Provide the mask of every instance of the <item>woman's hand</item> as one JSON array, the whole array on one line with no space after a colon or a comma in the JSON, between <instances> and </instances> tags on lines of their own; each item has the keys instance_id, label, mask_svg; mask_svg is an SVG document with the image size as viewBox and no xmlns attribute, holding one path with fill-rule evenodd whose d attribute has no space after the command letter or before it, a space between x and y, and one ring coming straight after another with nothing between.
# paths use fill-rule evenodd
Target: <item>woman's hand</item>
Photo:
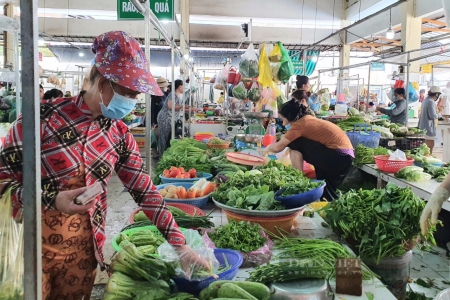
<instances>
[{"instance_id":1,"label":"woman's hand","mask_svg":"<svg viewBox=\"0 0 450 300\"><path fill-rule=\"evenodd\" d=\"M192 266L195 266L195 269L203 269L208 272L211 271L210 263L199 255L199 254L192 250L189 246L185 245L180 247L174 247L177 252L181 261L181 264L184 271L189 275L187 276L191 276L191 272Z\"/></svg>"},{"instance_id":2,"label":"woman's hand","mask_svg":"<svg viewBox=\"0 0 450 300\"><path fill-rule=\"evenodd\" d=\"M79 205L75 204L74 199L78 196L85 192L87 188L83 187L77 189L66 191L59 192L56 198L55 202L55 206L57 210L68 215L81 214L85 213L95 205L96 201L92 201L85 205Z\"/></svg>"}]
</instances>

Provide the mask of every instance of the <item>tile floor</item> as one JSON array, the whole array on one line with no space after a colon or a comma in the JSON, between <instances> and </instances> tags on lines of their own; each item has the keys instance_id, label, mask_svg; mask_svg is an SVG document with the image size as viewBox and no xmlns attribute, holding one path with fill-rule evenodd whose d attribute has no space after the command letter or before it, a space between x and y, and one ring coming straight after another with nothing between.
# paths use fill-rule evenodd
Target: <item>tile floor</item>
<instances>
[{"instance_id":1,"label":"tile floor","mask_svg":"<svg viewBox=\"0 0 450 300\"><path fill-rule=\"evenodd\" d=\"M422 287L414 283L410 284L411 288L417 292L423 293L428 297L433 298L441 289L450 288L450 261L444 249L437 248L434 253L421 253L415 251L413 261L411 265L411 277L414 281L419 278L426 280L426 278L434 279L436 284L439 289L434 288L430 289ZM105 247L105 257L108 263L114 252L111 245L112 238L125 226L129 224L128 219L131 213L137 206L130 196L128 192L124 191L123 185L117 176L113 176L108 186L108 197L109 203L106 228L107 239ZM220 209L213 205L204 210L207 212L214 208L212 213L213 221L216 225L227 224L226 216L222 213ZM305 228L304 235L313 236L320 236L321 228L311 223L312 228ZM96 284L101 285L106 283L108 279L106 272L98 272ZM238 280L244 280L247 276L247 270L239 270L237 277Z\"/></svg>"}]
</instances>

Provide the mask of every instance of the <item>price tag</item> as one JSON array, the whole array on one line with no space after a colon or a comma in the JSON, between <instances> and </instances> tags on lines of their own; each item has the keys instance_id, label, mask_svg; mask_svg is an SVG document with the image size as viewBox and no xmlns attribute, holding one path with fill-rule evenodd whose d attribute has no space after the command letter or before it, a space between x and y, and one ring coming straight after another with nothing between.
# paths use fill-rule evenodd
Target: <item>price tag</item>
<instances>
[{"instance_id":1,"label":"price tag","mask_svg":"<svg viewBox=\"0 0 450 300\"><path fill-rule=\"evenodd\" d=\"M395 146L396 145L396 141L389 141L388 144L389 147Z\"/></svg>"}]
</instances>

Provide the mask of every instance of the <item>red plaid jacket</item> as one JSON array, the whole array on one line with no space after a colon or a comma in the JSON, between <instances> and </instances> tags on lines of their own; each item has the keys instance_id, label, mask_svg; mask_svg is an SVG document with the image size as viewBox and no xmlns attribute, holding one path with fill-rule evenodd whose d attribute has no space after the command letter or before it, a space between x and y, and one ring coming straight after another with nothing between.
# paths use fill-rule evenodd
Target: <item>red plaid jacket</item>
<instances>
[{"instance_id":1,"label":"red plaid jacket","mask_svg":"<svg viewBox=\"0 0 450 300\"><path fill-rule=\"evenodd\" d=\"M103 249L105 241L105 230L107 203L107 184L112 175L114 169L117 174L138 205L172 245L183 245L185 240L161 196L156 190L143 164L138 147L135 140L125 124L121 121L108 119L101 116L94 120L89 109L83 100L82 95L72 98L63 98L41 102L41 140L42 208L43 212L55 209L55 201L58 191L66 190L68 181L79 174L81 164L84 164L86 185L90 187L96 180L102 184L104 193L98 197L96 205L89 211L96 244L96 254L100 264L104 265ZM23 165L22 140L22 120L20 116L10 130L0 151L0 194L12 187L13 215L15 218L22 207L22 169Z\"/></svg>"}]
</instances>

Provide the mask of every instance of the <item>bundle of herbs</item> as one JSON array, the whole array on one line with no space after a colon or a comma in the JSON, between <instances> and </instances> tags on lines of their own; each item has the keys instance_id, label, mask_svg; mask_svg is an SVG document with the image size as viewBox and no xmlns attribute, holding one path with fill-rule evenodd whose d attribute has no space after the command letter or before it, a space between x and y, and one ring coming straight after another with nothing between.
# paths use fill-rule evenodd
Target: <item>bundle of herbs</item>
<instances>
[{"instance_id":1,"label":"bundle of herbs","mask_svg":"<svg viewBox=\"0 0 450 300\"><path fill-rule=\"evenodd\" d=\"M362 258L374 260L378 262L383 258L396 257L401 256L409 250L412 242L420 235L420 227L419 222L422 211L425 206L425 202L415 195L410 188L400 188L390 182L384 190L353 190L341 195L339 199L331 203L324 208L325 218L333 230L355 246L357 251ZM427 238L435 244L432 233L436 229L433 225Z\"/></svg>"}]
</instances>

